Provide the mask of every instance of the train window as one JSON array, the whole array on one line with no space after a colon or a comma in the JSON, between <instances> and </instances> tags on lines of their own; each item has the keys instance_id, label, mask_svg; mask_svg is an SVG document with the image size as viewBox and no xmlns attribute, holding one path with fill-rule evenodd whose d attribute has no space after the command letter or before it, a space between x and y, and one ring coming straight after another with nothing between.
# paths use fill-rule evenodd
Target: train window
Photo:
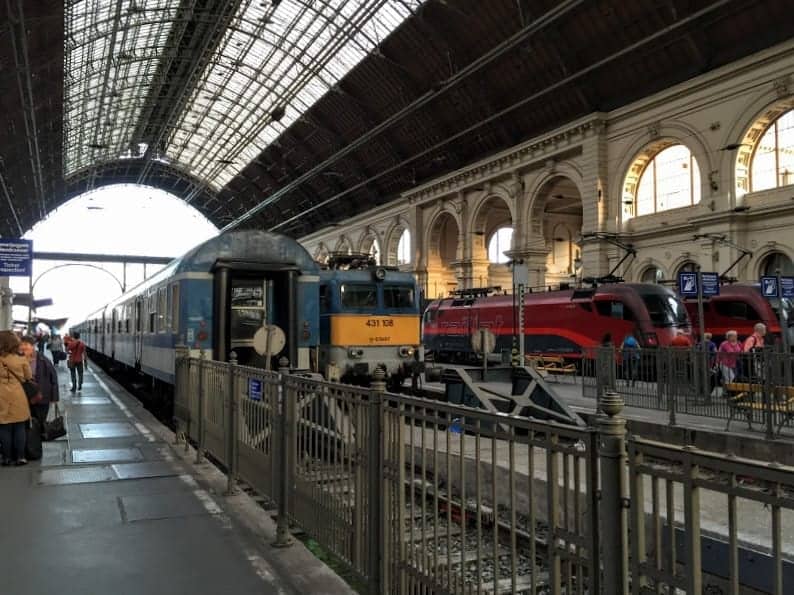
<instances>
[{"instance_id":1,"label":"train window","mask_svg":"<svg viewBox=\"0 0 794 595\"><path fill-rule=\"evenodd\" d=\"M177 333L179 330L179 286L176 284L172 284L169 289L170 296L169 321L169 327L172 332Z\"/></svg>"},{"instance_id":2,"label":"train window","mask_svg":"<svg viewBox=\"0 0 794 595\"><path fill-rule=\"evenodd\" d=\"M341 296L342 306L348 308L373 308L377 307L377 287L373 284L344 284L341 288Z\"/></svg>"},{"instance_id":3,"label":"train window","mask_svg":"<svg viewBox=\"0 0 794 595\"><path fill-rule=\"evenodd\" d=\"M721 301L713 302L714 308L719 315L739 319L757 321L761 319L759 315L752 306L740 301Z\"/></svg>"},{"instance_id":4,"label":"train window","mask_svg":"<svg viewBox=\"0 0 794 595\"><path fill-rule=\"evenodd\" d=\"M325 285L321 285L319 289L319 302L320 314L327 314L330 309L330 293L329 286Z\"/></svg>"},{"instance_id":5,"label":"train window","mask_svg":"<svg viewBox=\"0 0 794 595\"><path fill-rule=\"evenodd\" d=\"M166 329L167 320L166 319L166 311L168 308L168 291L165 287L161 287L157 293L157 298L158 302L157 307L157 332L164 333Z\"/></svg>"},{"instance_id":6,"label":"train window","mask_svg":"<svg viewBox=\"0 0 794 595\"><path fill-rule=\"evenodd\" d=\"M231 295L231 308L246 308L250 307L261 308L264 306L264 288L261 280L235 280Z\"/></svg>"},{"instance_id":7,"label":"train window","mask_svg":"<svg viewBox=\"0 0 794 595\"><path fill-rule=\"evenodd\" d=\"M437 308L429 308L425 311L424 318L425 323L432 324L437 320L439 312Z\"/></svg>"},{"instance_id":8,"label":"train window","mask_svg":"<svg viewBox=\"0 0 794 595\"><path fill-rule=\"evenodd\" d=\"M239 308L231 310L231 341L251 341L257 330L263 326L264 322L264 310L251 308Z\"/></svg>"},{"instance_id":9,"label":"train window","mask_svg":"<svg viewBox=\"0 0 794 595\"><path fill-rule=\"evenodd\" d=\"M126 325L126 333L128 333L128 335L131 331L131 323L130 319L128 319L125 321Z\"/></svg>"},{"instance_id":10,"label":"train window","mask_svg":"<svg viewBox=\"0 0 794 595\"><path fill-rule=\"evenodd\" d=\"M599 315L606 316L613 318L632 321L635 317L631 309L624 304L623 302L615 300L604 300L594 302L597 311Z\"/></svg>"},{"instance_id":11,"label":"train window","mask_svg":"<svg viewBox=\"0 0 794 595\"><path fill-rule=\"evenodd\" d=\"M645 305L648 311L649 318L654 326L687 326L690 322L685 308L679 300L672 296L666 295L654 294L640 294Z\"/></svg>"},{"instance_id":12,"label":"train window","mask_svg":"<svg viewBox=\"0 0 794 595\"><path fill-rule=\"evenodd\" d=\"M408 284L404 286L384 286L383 290L384 308L414 308L414 288Z\"/></svg>"}]
</instances>

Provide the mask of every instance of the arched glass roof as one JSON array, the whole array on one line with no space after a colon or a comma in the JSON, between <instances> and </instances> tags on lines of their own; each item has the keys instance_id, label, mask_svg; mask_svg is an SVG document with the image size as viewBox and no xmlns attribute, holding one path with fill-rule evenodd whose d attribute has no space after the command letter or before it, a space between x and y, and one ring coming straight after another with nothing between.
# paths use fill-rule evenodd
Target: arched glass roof
<instances>
[{"instance_id":1,"label":"arched glass roof","mask_svg":"<svg viewBox=\"0 0 794 595\"><path fill-rule=\"evenodd\" d=\"M228 23L213 41L195 50L208 52L205 60L174 55L182 40L186 22L196 16L168 0L66 0L65 172L68 176L97 162L144 157L164 160L207 182L216 191L228 182L363 59L422 4L424 0L238 0ZM152 124L140 120L150 115L144 108L153 84L168 73L168 62L194 59L195 71L186 73L185 103L162 124L163 132L154 139L139 132Z\"/></svg>"}]
</instances>

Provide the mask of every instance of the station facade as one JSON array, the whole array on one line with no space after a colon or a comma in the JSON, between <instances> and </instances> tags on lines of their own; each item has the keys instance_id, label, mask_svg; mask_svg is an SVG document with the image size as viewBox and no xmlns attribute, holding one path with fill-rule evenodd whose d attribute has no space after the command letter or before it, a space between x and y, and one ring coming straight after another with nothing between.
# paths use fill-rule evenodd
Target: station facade
<instances>
[{"instance_id":1,"label":"station facade","mask_svg":"<svg viewBox=\"0 0 794 595\"><path fill-rule=\"evenodd\" d=\"M608 238L633 245L638 253L615 272L629 281L662 282L675 279L678 272L700 265L703 271L723 272L746 250L752 252L729 272L741 281L757 280L761 274L794 274L794 50L794 42L786 42L611 112L595 113L405 192L396 200L300 239L318 261L333 252L370 252L381 263L414 272L429 298L445 296L453 289L492 286L512 289L511 261L522 259L528 266L530 287L544 287L607 274L626 253Z\"/></svg>"}]
</instances>

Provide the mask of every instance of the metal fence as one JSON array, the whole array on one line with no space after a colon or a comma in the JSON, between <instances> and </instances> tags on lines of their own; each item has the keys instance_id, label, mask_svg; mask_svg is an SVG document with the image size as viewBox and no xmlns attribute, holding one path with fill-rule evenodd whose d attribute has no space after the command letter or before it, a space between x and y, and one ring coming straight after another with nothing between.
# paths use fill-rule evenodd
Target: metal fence
<instances>
[{"instance_id":1,"label":"metal fence","mask_svg":"<svg viewBox=\"0 0 794 595\"><path fill-rule=\"evenodd\" d=\"M279 505L277 545L289 545L288 522L298 526L348 565L373 594L452 593L517 593L586 594L700 592L705 580L723 574L733 593L746 584L757 588L752 573L739 571L746 552L769 561L770 593L789 592L787 553L794 549L783 529L794 492L794 470L630 438L627 451L619 398L607 391L601 397L602 416L596 428L574 428L384 392L381 381L366 389L195 358L178 358L175 409L179 436L196 444L199 459L206 453L226 468L232 493L239 478ZM768 542L738 524L736 515L750 510L760 523L767 505L773 535ZM707 489L725 496L727 527L715 527L710 505L700 508ZM726 562L713 561L717 550ZM631 495L631 515L625 505Z\"/></svg>"},{"instance_id":2,"label":"metal fence","mask_svg":"<svg viewBox=\"0 0 794 595\"><path fill-rule=\"evenodd\" d=\"M607 390L618 390L629 406L669 411L671 423L675 423L677 413L726 419L726 430L734 420L746 422L749 428L765 430L770 437L794 423L794 357L790 354L768 350L751 353L741 353L723 361L719 355L694 349L665 348L626 352L609 347L603 347L585 351L580 367L583 395L598 399Z\"/></svg>"}]
</instances>

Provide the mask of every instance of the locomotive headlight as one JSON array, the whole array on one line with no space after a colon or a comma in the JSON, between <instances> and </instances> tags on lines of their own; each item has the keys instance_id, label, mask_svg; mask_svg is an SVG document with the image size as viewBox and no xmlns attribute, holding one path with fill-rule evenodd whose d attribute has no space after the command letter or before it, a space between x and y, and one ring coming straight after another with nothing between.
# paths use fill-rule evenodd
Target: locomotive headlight
<instances>
[{"instance_id":1,"label":"locomotive headlight","mask_svg":"<svg viewBox=\"0 0 794 595\"><path fill-rule=\"evenodd\" d=\"M403 346L399 348L399 353L400 357L404 358L408 358L413 356L414 352L414 348L410 346Z\"/></svg>"},{"instance_id":2,"label":"locomotive headlight","mask_svg":"<svg viewBox=\"0 0 794 595\"><path fill-rule=\"evenodd\" d=\"M362 358L364 353L362 348L352 348L352 347L348 349L348 356L353 359L358 359Z\"/></svg>"}]
</instances>

